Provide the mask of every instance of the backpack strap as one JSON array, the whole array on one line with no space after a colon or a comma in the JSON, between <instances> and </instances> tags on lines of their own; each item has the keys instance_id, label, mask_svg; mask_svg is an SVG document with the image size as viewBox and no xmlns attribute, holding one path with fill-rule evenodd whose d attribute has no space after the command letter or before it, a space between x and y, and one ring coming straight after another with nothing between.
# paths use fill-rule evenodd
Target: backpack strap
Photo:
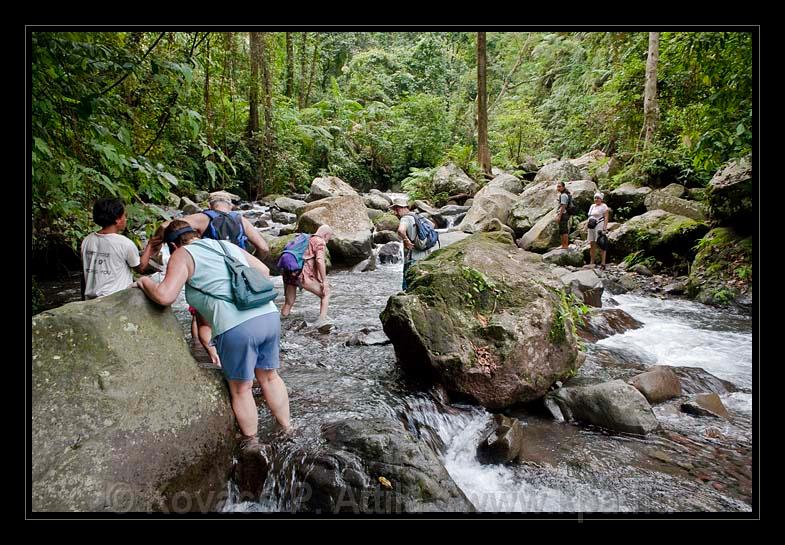
<instances>
[{"instance_id":1,"label":"backpack strap","mask_svg":"<svg viewBox=\"0 0 785 545\"><path fill-rule=\"evenodd\" d=\"M219 244L222 246L223 252L219 252L208 245L200 245L201 247L206 249L224 258L226 262L226 258L235 259L234 257L230 255L225 246L223 241L218 240ZM206 292L203 290L193 285L190 280L186 282L188 286L208 296L228 302L234 304L234 300L230 298ZM227 268L228 270L228 263Z\"/></svg>"}]
</instances>

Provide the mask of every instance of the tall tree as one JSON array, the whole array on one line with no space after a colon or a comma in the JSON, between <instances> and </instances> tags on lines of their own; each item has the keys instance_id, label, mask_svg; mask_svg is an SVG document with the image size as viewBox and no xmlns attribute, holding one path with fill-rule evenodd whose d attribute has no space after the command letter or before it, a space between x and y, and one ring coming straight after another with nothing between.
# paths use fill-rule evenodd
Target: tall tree
<instances>
[{"instance_id":1,"label":"tall tree","mask_svg":"<svg viewBox=\"0 0 785 545\"><path fill-rule=\"evenodd\" d=\"M208 145L212 147L213 145L212 117L210 101L210 39L209 32L205 42L205 67L204 90L205 113L206 121L206 133Z\"/></svg>"},{"instance_id":2,"label":"tall tree","mask_svg":"<svg viewBox=\"0 0 785 545\"><path fill-rule=\"evenodd\" d=\"M291 32L285 32L286 44L286 80L285 95L290 98L293 97L294 87L294 58L292 34Z\"/></svg>"},{"instance_id":3,"label":"tall tree","mask_svg":"<svg viewBox=\"0 0 785 545\"><path fill-rule=\"evenodd\" d=\"M657 96L657 75L659 48L659 32L649 32L649 45L645 76L644 101L644 124L643 128L644 144L646 148L651 142L658 126L659 118L659 108Z\"/></svg>"},{"instance_id":4,"label":"tall tree","mask_svg":"<svg viewBox=\"0 0 785 545\"><path fill-rule=\"evenodd\" d=\"M301 110L304 106L306 88L307 84L306 81L307 77L306 70L307 63L306 54L307 32L302 32L302 39L299 45L300 72L300 76L298 88L298 105Z\"/></svg>"},{"instance_id":5,"label":"tall tree","mask_svg":"<svg viewBox=\"0 0 785 545\"><path fill-rule=\"evenodd\" d=\"M267 33L259 33L259 44L260 52L259 59L261 64L263 79L264 107L264 142L261 157L259 172L259 181L256 198L258 199L265 194L265 181L270 178L271 172L273 149L272 103L272 89L270 61L267 50Z\"/></svg>"},{"instance_id":6,"label":"tall tree","mask_svg":"<svg viewBox=\"0 0 785 545\"><path fill-rule=\"evenodd\" d=\"M260 33L256 32L249 32L250 44L250 57L251 73L249 93L249 102L250 110L248 126L249 136L253 137L254 133L259 131L258 94L259 70L261 62L261 42Z\"/></svg>"},{"instance_id":7,"label":"tall tree","mask_svg":"<svg viewBox=\"0 0 785 545\"><path fill-rule=\"evenodd\" d=\"M478 32L477 37L477 118L478 144L478 159L480 168L486 176L491 176L491 159L488 144L487 95L486 80L486 32Z\"/></svg>"}]
</instances>

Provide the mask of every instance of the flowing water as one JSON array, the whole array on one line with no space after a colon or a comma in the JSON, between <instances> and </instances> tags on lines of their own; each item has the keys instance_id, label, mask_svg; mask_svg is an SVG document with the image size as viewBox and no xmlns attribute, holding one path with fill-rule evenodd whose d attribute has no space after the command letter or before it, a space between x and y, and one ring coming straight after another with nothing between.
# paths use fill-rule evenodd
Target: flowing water
<instances>
[{"instance_id":1,"label":"flowing water","mask_svg":"<svg viewBox=\"0 0 785 545\"><path fill-rule=\"evenodd\" d=\"M752 499L753 391L751 318L684 301L625 295L604 298L607 305L616 305L645 324L640 328L587 345L587 359L578 377L627 378L654 364L702 368L733 384L737 391L723 392L721 398L731 415L729 419L699 418L679 412L678 402L666 402L653 407L663 429L644 437L610 432L590 426L554 421L545 411L530 407L505 410L523 423L526 441L524 463L513 465L480 465L475 449L489 431L492 414L480 407L446 402L436 391L415 390L397 371L393 346L345 346L345 341L359 330L382 330L379 316L389 297L400 290L402 263L377 266L377 270L365 273L339 272L330 275L333 294L329 313L336 325L331 333L323 336L309 326L318 316L319 298L301 291L292 315L282 322L281 375L289 390L292 418L296 431L293 438L274 452L275 463L260 498L234 498L223 509L231 511L297 511L295 468L304 450L319 450L321 427L344 418L360 419L391 415L403 422L413 434L436 451L453 479L479 511L524 512L571 512L750 511ZM182 294L173 307L189 337L189 317ZM260 405L260 435L271 433L272 420L262 401ZM278 289L282 292L281 277L273 277Z\"/></svg>"}]
</instances>

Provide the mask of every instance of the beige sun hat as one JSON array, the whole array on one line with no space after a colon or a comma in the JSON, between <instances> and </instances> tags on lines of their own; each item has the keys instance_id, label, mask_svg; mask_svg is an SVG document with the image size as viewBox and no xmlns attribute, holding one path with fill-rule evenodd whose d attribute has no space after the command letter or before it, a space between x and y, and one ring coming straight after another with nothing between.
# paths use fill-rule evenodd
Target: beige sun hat
<instances>
[{"instance_id":1,"label":"beige sun hat","mask_svg":"<svg viewBox=\"0 0 785 545\"><path fill-rule=\"evenodd\" d=\"M396 208L394 207L408 208L409 206L408 199L404 197L397 197L393 199L392 204L389 205L388 208Z\"/></svg>"}]
</instances>

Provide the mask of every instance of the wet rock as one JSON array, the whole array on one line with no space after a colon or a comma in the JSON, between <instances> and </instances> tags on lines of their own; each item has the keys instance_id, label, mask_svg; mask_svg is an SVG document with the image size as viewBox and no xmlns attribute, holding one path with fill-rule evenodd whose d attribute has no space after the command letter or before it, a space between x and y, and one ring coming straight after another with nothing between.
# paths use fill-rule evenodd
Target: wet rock
<instances>
[{"instance_id":1,"label":"wet rock","mask_svg":"<svg viewBox=\"0 0 785 545\"><path fill-rule=\"evenodd\" d=\"M448 205L439 209L438 213L443 216L447 216L458 215L466 213L471 207L470 206Z\"/></svg>"},{"instance_id":2,"label":"wet rock","mask_svg":"<svg viewBox=\"0 0 785 545\"><path fill-rule=\"evenodd\" d=\"M225 489L231 466L235 424L222 375L199 367L188 350L180 326L171 310L151 303L139 289L131 288L91 301L72 303L35 315L32 321L32 389L31 406L32 474L31 503L33 511L157 511L171 509L178 493L192 499L194 511L203 503L209 511ZM124 493L106 493L117 489Z\"/></svg>"},{"instance_id":3,"label":"wet rock","mask_svg":"<svg viewBox=\"0 0 785 545\"><path fill-rule=\"evenodd\" d=\"M686 282L675 282L667 285L662 289L663 293L670 295L681 295L685 293L687 288Z\"/></svg>"},{"instance_id":4,"label":"wet rock","mask_svg":"<svg viewBox=\"0 0 785 545\"><path fill-rule=\"evenodd\" d=\"M448 223L446 219L438 213L424 213L420 216L432 222L436 229L444 229L448 227Z\"/></svg>"},{"instance_id":5,"label":"wet rock","mask_svg":"<svg viewBox=\"0 0 785 545\"><path fill-rule=\"evenodd\" d=\"M497 413L493 418L493 430L483 440L477 448L477 458L481 464L505 464L510 462L519 461L519 457L523 448L524 436L523 428L518 420Z\"/></svg>"},{"instance_id":6,"label":"wet rock","mask_svg":"<svg viewBox=\"0 0 785 545\"><path fill-rule=\"evenodd\" d=\"M389 242L396 242L401 241L396 231L376 231L373 236L373 240L374 244L385 244Z\"/></svg>"},{"instance_id":7,"label":"wet rock","mask_svg":"<svg viewBox=\"0 0 785 545\"><path fill-rule=\"evenodd\" d=\"M182 197L181 199L180 208L184 214L193 214L201 212L202 208L187 197Z\"/></svg>"},{"instance_id":8,"label":"wet rock","mask_svg":"<svg viewBox=\"0 0 785 545\"><path fill-rule=\"evenodd\" d=\"M561 247L548 252L543 255L543 259L545 262L565 266L569 265L572 266L579 267L584 264L582 252L572 248L562 249Z\"/></svg>"},{"instance_id":9,"label":"wet rock","mask_svg":"<svg viewBox=\"0 0 785 545\"><path fill-rule=\"evenodd\" d=\"M469 177L462 169L453 163L449 163L439 168L434 174L433 181L434 193L446 193L449 195L461 194L462 193L472 195L477 192L478 187L476 182Z\"/></svg>"},{"instance_id":10,"label":"wet rock","mask_svg":"<svg viewBox=\"0 0 785 545\"><path fill-rule=\"evenodd\" d=\"M710 392L721 395L738 391L738 388L730 382L717 377L702 368L679 366L669 366L670 369L679 377L683 394L687 395Z\"/></svg>"},{"instance_id":11,"label":"wet rock","mask_svg":"<svg viewBox=\"0 0 785 545\"><path fill-rule=\"evenodd\" d=\"M628 382L642 393L651 404L659 403L675 397L682 395L681 383L678 377L671 369L666 366L657 366L651 370L631 378Z\"/></svg>"},{"instance_id":12,"label":"wet rock","mask_svg":"<svg viewBox=\"0 0 785 545\"><path fill-rule=\"evenodd\" d=\"M320 177L313 180L310 191L306 199L307 203L327 198L345 196L357 196L361 203L362 200L354 188L339 178L334 176Z\"/></svg>"},{"instance_id":13,"label":"wet rock","mask_svg":"<svg viewBox=\"0 0 785 545\"><path fill-rule=\"evenodd\" d=\"M560 408L566 420L577 420L615 431L645 435L657 429L659 424L646 398L634 387L620 380L615 380L610 382L595 385L576 387L566 387L549 394Z\"/></svg>"},{"instance_id":14,"label":"wet rock","mask_svg":"<svg viewBox=\"0 0 785 545\"><path fill-rule=\"evenodd\" d=\"M567 318L556 310L562 307L558 291L562 286L539 257L516 249L508 233L477 233L449 246L419 262L410 269L411 279L406 293L392 296L380 317L385 331L394 344L398 361L405 371L414 375L429 377L452 392L467 396L490 408L498 408L541 397L552 383L573 371L577 358L576 340Z\"/></svg>"},{"instance_id":15,"label":"wet rock","mask_svg":"<svg viewBox=\"0 0 785 545\"><path fill-rule=\"evenodd\" d=\"M643 276L650 277L654 275L645 265L638 263L640 264L636 264L630 268L630 272L639 274Z\"/></svg>"},{"instance_id":16,"label":"wet rock","mask_svg":"<svg viewBox=\"0 0 785 545\"><path fill-rule=\"evenodd\" d=\"M360 272L367 272L371 271L376 270L376 256L371 256L371 257L359 263L352 268L351 272L355 273Z\"/></svg>"},{"instance_id":17,"label":"wet rock","mask_svg":"<svg viewBox=\"0 0 785 545\"><path fill-rule=\"evenodd\" d=\"M379 250L378 255L379 260L381 264L396 263L402 258L402 245L398 242L388 242Z\"/></svg>"},{"instance_id":18,"label":"wet rock","mask_svg":"<svg viewBox=\"0 0 785 545\"><path fill-rule=\"evenodd\" d=\"M282 197L275 199L274 204L280 211L292 214L296 214L297 210L303 207L307 204L305 201L294 199L286 197Z\"/></svg>"},{"instance_id":19,"label":"wet rock","mask_svg":"<svg viewBox=\"0 0 785 545\"><path fill-rule=\"evenodd\" d=\"M641 328L643 324L621 309L611 308L613 309L593 309L588 316L584 317L584 323L578 326L577 331L580 337L586 341L593 343L605 338L622 333L628 330Z\"/></svg>"},{"instance_id":20,"label":"wet rock","mask_svg":"<svg viewBox=\"0 0 785 545\"><path fill-rule=\"evenodd\" d=\"M566 286L575 287L583 300L586 304L597 307L602 307L602 302L601 300L604 289L601 277L597 275L594 269L584 269L569 273L560 277L561 282Z\"/></svg>"},{"instance_id":21,"label":"wet rock","mask_svg":"<svg viewBox=\"0 0 785 545\"><path fill-rule=\"evenodd\" d=\"M626 273L619 279L619 283L625 291L632 291L636 290L640 287L637 279L634 274Z\"/></svg>"},{"instance_id":22,"label":"wet rock","mask_svg":"<svg viewBox=\"0 0 785 545\"><path fill-rule=\"evenodd\" d=\"M728 419L729 413L716 393L704 393L692 396L690 400L681 404L681 410L686 413L698 416L708 416Z\"/></svg>"},{"instance_id":23,"label":"wet rock","mask_svg":"<svg viewBox=\"0 0 785 545\"><path fill-rule=\"evenodd\" d=\"M748 155L736 161L732 161L718 171L709 183L708 199L711 219L724 225L732 225L744 233L750 232L754 222L755 214L755 209L753 205L753 185L752 156Z\"/></svg>"},{"instance_id":24,"label":"wet rock","mask_svg":"<svg viewBox=\"0 0 785 545\"><path fill-rule=\"evenodd\" d=\"M260 228L267 228L269 227L269 223L264 219L261 218L256 220L253 223L254 226Z\"/></svg>"},{"instance_id":25,"label":"wet rock","mask_svg":"<svg viewBox=\"0 0 785 545\"><path fill-rule=\"evenodd\" d=\"M273 210L271 213L271 218L273 222L284 224L291 224L295 223L297 219L296 215L292 213L284 212Z\"/></svg>"},{"instance_id":26,"label":"wet rock","mask_svg":"<svg viewBox=\"0 0 785 545\"><path fill-rule=\"evenodd\" d=\"M391 231L395 232L398 228L400 223L400 219L396 215L389 213L385 213L373 219L372 221L377 231Z\"/></svg>"},{"instance_id":27,"label":"wet rock","mask_svg":"<svg viewBox=\"0 0 785 545\"><path fill-rule=\"evenodd\" d=\"M284 236L296 233L296 225L292 224L290 225L285 225L280 228L278 232L279 236Z\"/></svg>"},{"instance_id":28,"label":"wet rock","mask_svg":"<svg viewBox=\"0 0 785 545\"><path fill-rule=\"evenodd\" d=\"M346 342L346 346L377 346L390 344L390 340L383 331L362 330L362 331L354 333Z\"/></svg>"},{"instance_id":29,"label":"wet rock","mask_svg":"<svg viewBox=\"0 0 785 545\"><path fill-rule=\"evenodd\" d=\"M611 278L605 278L602 279L603 286L607 291L613 295L617 295L627 293L628 289L624 287L621 283Z\"/></svg>"}]
</instances>

